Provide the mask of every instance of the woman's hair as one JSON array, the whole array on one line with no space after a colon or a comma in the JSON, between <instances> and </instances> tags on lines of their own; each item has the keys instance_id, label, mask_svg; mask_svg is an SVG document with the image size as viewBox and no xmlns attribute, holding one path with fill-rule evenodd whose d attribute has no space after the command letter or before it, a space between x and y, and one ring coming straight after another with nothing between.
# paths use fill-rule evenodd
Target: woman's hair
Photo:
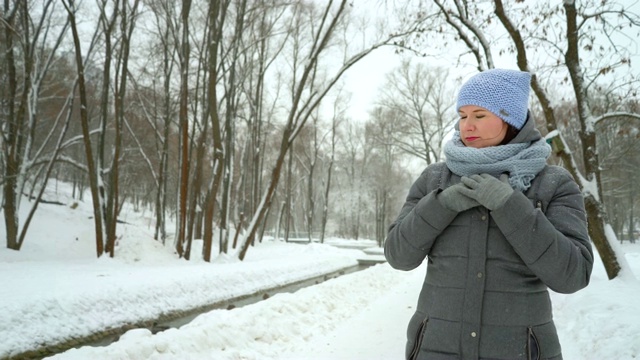
<instances>
[{"instance_id":1,"label":"woman's hair","mask_svg":"<svg viewBox=\"0 0 640 360\"><path fill-rule=\"evenodd\" d=\"M505 145L507 144L517 136L520 130L519 130L514 126L510 124L507 123L508 126L507 131L504 138L500 144L498 145Z\"/></svg>"}]
</instances>

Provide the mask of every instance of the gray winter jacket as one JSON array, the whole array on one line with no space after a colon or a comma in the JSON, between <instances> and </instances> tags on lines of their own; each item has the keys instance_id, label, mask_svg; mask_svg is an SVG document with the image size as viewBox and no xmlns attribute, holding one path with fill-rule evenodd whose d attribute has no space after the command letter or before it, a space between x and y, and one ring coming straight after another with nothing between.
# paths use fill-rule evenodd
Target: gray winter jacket
<instances>
[{"instance_id":1,"label":"gray winter jacket","mask_svg":"<svg viewBox=\"0 0 640 360\"><path fill-rule=\"evenodd\" d=\"M460 177L450 172L443 162L429 165L412 186L398 217L390 227L384 250L387 261L395 269L412 270L428 259L427 271L416 310L408 326L406 356L413 359L562 359L561 349L553 320L548 288L560 293L573 293L588 285L593 264L593 255L588 235L583 197L571 175L561 167L547 166L539 173L525 193L515 191L502 208L491 211L481 206L457 213L442 206L436 198L437 193L460 181ZM541 137L530 118L513 142L535 141Z\"/></svg>"}]
</instances>

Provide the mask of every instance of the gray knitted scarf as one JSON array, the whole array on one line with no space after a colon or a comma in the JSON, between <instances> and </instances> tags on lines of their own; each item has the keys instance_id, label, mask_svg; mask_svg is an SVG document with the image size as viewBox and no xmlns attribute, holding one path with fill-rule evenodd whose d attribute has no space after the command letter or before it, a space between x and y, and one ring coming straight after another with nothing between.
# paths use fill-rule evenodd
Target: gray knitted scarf
<instances>
[{"instance_id":1,"label":"gray knitted scarf","mask_svg":"<svg viewBox=\"0 0 640 360\"><path fill-rule=\"evenodd\" d=\"M445 144L444 149L447 167L454 173L460 176L467 176L485 173L498 177L504 173L509 173L509 184L515 189L523 192L529 188L533 179L546 166L546 159L550 156L551 149L544 138L534 142L510 144L480 148L466 147L462 142L457 130L450 141Z\"/></svg>"}]
</instances>

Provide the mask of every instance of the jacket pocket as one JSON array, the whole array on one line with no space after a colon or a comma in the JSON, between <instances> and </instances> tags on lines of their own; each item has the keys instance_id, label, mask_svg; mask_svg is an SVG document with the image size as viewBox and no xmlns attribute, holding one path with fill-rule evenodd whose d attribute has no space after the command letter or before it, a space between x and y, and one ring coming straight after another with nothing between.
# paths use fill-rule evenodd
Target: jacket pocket
<instances>
[{"instance_id":1,"label":"jacket pocket","mask_svg":"<svg viewBox=\"0 0 640 360\"><path fill-rule=\"evenodd\" d=\"M421 323L418 328L418 330L416 334L416 338L415 338L413 347L408 357L409 360L413 360L417 359L421 346L426 329L429 317L426 317Z\"/></svg>"},{"instance_id":2,"label":"jacket pocket","mask_svg":"<svg viewBox=\"0 0 640 360\"><path fill-rule=\"evenodd\" d=\"M540 356L541 350L540 352L539 342L534 332L533 331L532 327L528 327L527 347L528 359L529 360L540 360Z\"/></svg>"}]
</instances>

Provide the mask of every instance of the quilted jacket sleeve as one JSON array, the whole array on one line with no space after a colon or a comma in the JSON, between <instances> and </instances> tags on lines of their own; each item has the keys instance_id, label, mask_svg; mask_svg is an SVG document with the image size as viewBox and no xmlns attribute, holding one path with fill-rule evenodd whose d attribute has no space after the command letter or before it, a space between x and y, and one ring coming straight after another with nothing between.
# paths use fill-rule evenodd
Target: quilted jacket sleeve
<instances>
[{"instance_id":1,"label":"quilted jacket sleeve","mask_svg":"<svg viewBox=\"0 0 640 360\"><path fill-rule=\"evenodd\" d=\"M457 213L442 206L436 198L438 188L430 189L428 185L431 182L438 183L431 177L440 176L436 166L430 165L422 174L411 187L405 202L396 220L390 225L387 238L384 247L385 256L388 262L393 268L401 270L411 270L419 266L429 253L436 238L454 219Z\"/></svg>"},{"instance_id":2,"label":"quilted jacket sleeve","mask_svg":"<svg viewBox=\"0 0 640 360\"><path fill-rule=\"evenodd\" d=\"M554 189L546 189L553 192L545 213L533 206L532 202L521 192L514 192L503 207L492 211L492 217L514 249L531 270L551 289L560 293L572 293L588 286L593 265L593 254L588 233L583 197L577 185L568 172L563 169L555 172L547 183L552 185Z\"/></svg>"}]
</instances>

